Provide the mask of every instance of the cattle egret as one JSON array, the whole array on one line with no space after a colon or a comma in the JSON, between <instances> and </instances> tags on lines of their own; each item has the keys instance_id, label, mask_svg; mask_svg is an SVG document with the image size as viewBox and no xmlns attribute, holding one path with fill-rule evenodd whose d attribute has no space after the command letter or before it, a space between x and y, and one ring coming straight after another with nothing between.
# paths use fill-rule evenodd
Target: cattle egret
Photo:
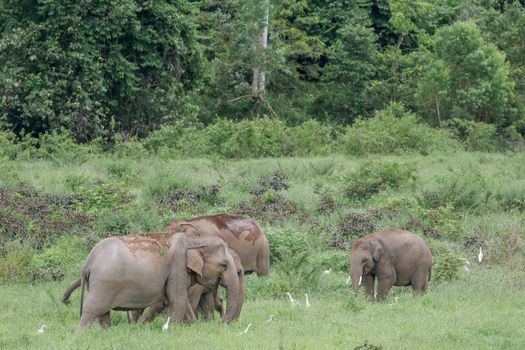
<instances>
[{"instance_id":1,"label":"cattle egret","mask_svg":"<svg viewBox=\"0 0 525 350\"><path fill-rule=\"evenodd\" d=\"M329 270L325 270L322 272L322 276L324 276L330 274L332 272L332 268L327 269Z\"/></svg>"},{"instance_id":2,"label":"cattle egret","mask_svg":"<svg viewBox=\"0 0 525 350\"><path fill-rule=\"evenodd\" d=\"M312 305L310 305L307 293L305 293L306 307L308 308Z\"/></svg>"},{"instance_id":3,"label":"cattle egret","mask_svg":"<svg viewBox=\"0 0 525 350\"><path fill-rule=\"evenodd\" d=\"M44 330L46 326L45 324L41 326L38 330L38 334L40 335L44 334Z\"/></svg>"},{"instance_id":4,"label":"cattle egret","mask_svg":"<svg viewBox=\"0 0 525 350\"><path fill-rule=\"evenodd\" d=\"M297 301L293 299L292 295L288 292L286 292L287 296L288 296L289 300L290 301L292 305L297 305L298 303Z\"/></svg>"},{"instance_id":5,"label":"cattle egret","mask_svg":"<svg viewBox=\"0 0 525 350\"><path fill-rule=\"evenodd\" d=\"M241 336L247 333L251 325L251 322L243 331L239 333L239 336Z\"/></svg>"},{"instance_id":6,"label":"cattle egret","mask_svg":"<svg viewBox=\"0 0 525 350\"><path fill-rule=\"evenodd\" d=\"M169 316L165 324L163 325L162 330L163 331L167 331L169 327L170 318Z\"/></svg>"},{"instance_id":7,"label":"cattle egret","mask_svg":"<svg viewBox=\"0 0 525 350\"><path fill-rule=\"evenodd\" d=\"M351 276L349 275L346 281L346 284L350 284L349 283L351 279Z\"/></svg>"},{"instance_id":8,"label":"cattle egret","mask_svg":"<svg viewBox=\"0 0 525 350\"><path fill-rule=\"evenodd\" d=\"M478 262L481 263L483 259L483 254L482 249L480 246L478 257Z\"/></svg>"},{"instance_id":9,"label":"cattle egret","mask_svg":"<svg viewBox=\"0 0 525 350\"><path fill-rule=\"evenodd\" d=\"M273 314L272 313L269 317L269 318L266 322L266 323L270 323L271 322L273 318Z\"/></svg>"}]
</instances>

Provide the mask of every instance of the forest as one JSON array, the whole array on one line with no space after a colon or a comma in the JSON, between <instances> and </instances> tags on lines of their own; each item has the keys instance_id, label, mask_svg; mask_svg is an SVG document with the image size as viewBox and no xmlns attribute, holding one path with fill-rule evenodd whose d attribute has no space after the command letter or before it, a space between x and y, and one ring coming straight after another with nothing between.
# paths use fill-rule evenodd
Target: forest
<instances>
[{"instance_id":1,"label":"forest","mask_svg":"<svg viewBox=\"0 0 525 350\"><path fill-rule=\"evenodd\" d=\"M0 0L0 349L147 349L151 348L272 349L521 349L525 343L525 147L525 1L507 0L318 0ZM170 324L164 314L145 324L130 323L126 312L111 310L111 329L105 330L96 321L90 329L79 332L80 291L72 291L69 306L60 301L66 289L80 277L91 250L105 238L164 231L172 221L225 213L253 219L268 240L269 274L244 276L244 303L238 319L226 324L216 312L210 321L201 315L194 324ZM384 300L369 300L363 287L354 294L349 255L352 243L374 232L391 228L408 229L424 241L433 257L427 293L415 296L410 286L393 286ZM230 291L220 290L225 302Z\"/></svg>"},{"instance_id":2,"label":"forest","mask_svg":"<svg viewBox=\"0 0 525 350\"><path fill-rule=\"evenodd\" d=\"M56 133L72 138L77 143L97 142L108 149L121 139L147 138L165 130L182 134L189 130L204 133L227 123L227 128L259 127L257 120L268 119L282 123L271 127L281 130L313 122L330 129L331 138L344 133L346 127L370 118L395 105L402 116L414 114L418 122L434 128L445 128L462 140L481 132L514 143L522 141L525 134L525 2L508 0L464 0L416 1L397 0L317 1L300 0L192 1L83 0L77 1L2 0L0 7L0 129L18 139Z\"/></svg>"}]
</instances>

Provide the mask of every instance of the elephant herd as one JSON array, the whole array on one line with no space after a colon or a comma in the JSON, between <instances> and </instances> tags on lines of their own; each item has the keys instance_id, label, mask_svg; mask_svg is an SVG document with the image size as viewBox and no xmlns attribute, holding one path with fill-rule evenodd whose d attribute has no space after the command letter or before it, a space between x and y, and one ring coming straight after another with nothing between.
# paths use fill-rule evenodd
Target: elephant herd
<instances>
[{"instance_id":1,"label":"elephant herd","mask_svg":"<svg viewBox=\"0 0 525 350\"><path fill-rule=\"evenodd\" d=\"M132 322L150 322L161 313L168 315L170 323L195 322L197 315L209 320L217 310L225 322L236 320L240 315L245 296L244 275L255 272L259 276L266 276L269 271L269 245L266 236L257 224L249 218L228 214L197 217L189 220L174 220L169 222L165 232L133 234L106 238L97 244L90 253L80 276L65 292L62 301L67 304L72 291L80 287L80 329L89 328L96 318L104 329L111 326L110 310L128 311ZM375 277L378 281L377 299L384 299L392 285L402 286L411 285L415 292L425 292L429 281L432 261L431 254L423 240L410 232L397 229L390 229L371 234L352 243L350 257L353 291L357 293L360 285L364 283L367 297L373 298ZM223 304L219 286L226 288L226 310ZM84 299L85 287L90 291Z\"/></svg>"}]
</instances>

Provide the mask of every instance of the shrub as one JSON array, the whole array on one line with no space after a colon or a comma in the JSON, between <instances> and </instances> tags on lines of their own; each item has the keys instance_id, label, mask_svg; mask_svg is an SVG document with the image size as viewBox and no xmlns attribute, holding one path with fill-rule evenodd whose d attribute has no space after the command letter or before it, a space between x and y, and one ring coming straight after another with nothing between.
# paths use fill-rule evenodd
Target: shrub
<instances>
[{"instance_id":1,"label":"shrub","mask_svg":"<svg viewBox=\"0 0 525 350\"><path fill-rule=\"evenodd\" d=\"M134 198L127 190L125 184L120 182L114 183L100 182L96 184L83 186L78 188L76 193L77 193L83 198L77 205L77 209L84 211L91 212L103 209L113 208L114 209L121 207L121 206L131 202Z\"/></svg>"},{"instance_id":2,"label":"shrub","mask_svg":"<svg viewBox=\"0 0 525 350\"><path fill-rule=\"evenodd\" d=\"M28 267L28 274L31 279L58 280L62 279L68 272L74 271L78 272L81 264L84 260L88 252L81 237L65 235L61 237L50 247L43 250L43 251L32 256L31 262Z\"/></svg>"},{"instance_id":3,"label":"shrub","mask_svg":"<svg viewBox=\"0 0 525 350\"><path fill-rule=\"evenodd\" d=\"M497 130L495 125L471 120L467 120L456 118L454 118L446 122L445 126L464 144L469 151L494 151L496 148L496 140L495 138Z\"/></svg>"},{"instance_id":4,"label":"shrub","mask_svg":"<svg viewBox=\"0 0 525 350\"><path fill-rule=\"evenodd\" d=\"M457 209L473 210L482 208L487 202L491 194L485 179L478 171L468 170L463 170L460 172L454 171L446 175L437 178L437 185L433 188L427 188L421 191L417 196L419 204L424 208L433 209L433 208L450 206Z\"/></svg>"},{"instance_id":5,"label":"shrub","mask_svg":"<svg viewBox=\"0 0 525 350\"><path fill-rule=\"evenodd\" d=\"M309 250L311 246L308 234L303 231L298 231L292 228L288 227L287 228L279 229L272 228L265 231L268 239L272 262L279 261L290 255L295 255Z\"/></svg>"},{"instance_id":6,"label":"shrub","mask_svg":"<svg viewBox=\"0 0 525 350\"><path fill-rule=\"evenodd\" d=\"M334 250L327 251L323 251L318 253L312 257L313 263L314 265L319 267L322 270L332 269L334 271L348 272L350 267L349 262L348 255L348 251Z\"/></svg>"},{"instance_id":7,"label":"shrub","mask_svg":"<svg viewBox=\"0 0 525 350\"><path fill-rule=\"evenodd\" d=\"M284 142L289 141L290 143L285 149L284 155L302 156L315 155L326 155L335 148L337 137L333 128L322 124L314 120L310 120L299 125L288 129L287 132L288 138L285 137Z\"/></svg>"},{"instance_id":8,"label":"shrub","mask_svg":"<svg viewBox=\"0 0 525 350\"><path fill-rule=\"evenodd\" d=\"M199 204L203 204L211 206L219 205L223 205L223 199L219 197L220 185L212 185L208 186L202 186L197 189L188 189L180 188L174 189L164 194L160 194L156 195L156 202L161 205L167 206L175 213L179 211L197 211L199 208Z\"/></svg>"},{"instance_id":9,"label":"shrub","mask_svg":"<svg viewBox=\"0 0 525 350\"><path fill-rule=\"evenodd\" d=\"M434 262L432 269L432 280L438 282L448 281L456 279L462 266L462 262L459 257L451 253L446 253L435 257Z\"/></svg>"},{"instance_id":10,"label":"shrub","mask_svg":"<svg viewBox=\"0 0 525 350\"><path fill-rule=\"evenodd\" d=\"M94 226L94 230L100 238L116 235L122 235L134 232L149 232L162 230L164 221L154 208L150 208L134 203L133 203L117 209L110 208L101 210L97 212L97 220Z\"/></svg>"},{"instance_id":11,"label":"shrub","mask_svg":"<svg viewBox=\"0 0 525 350\"><path fill-rule=\"evenodd\" d=\"M358 170L344 177L344 182L350 182L350 186L346 189L345 194L349 197L353 199L367 198L376 193L384 189L389 188L397 189L404 185L413 181L416 179L415 172L415 168L409 165L404 164L402 165L396 162L369 162L360 166Z\"/></svg>"},{"instance_id":12,"label":"shrub","mask_svg":"<svg viewBox=\"0 0 525 350\"><path fill-rule=\"evenodd\" d=\"M376 153L387 154L405 152L418 152L422 154L427 154L433 150L444 149L450 152L457 148L455 143L446 131L433 129L426 125L419 123L415 115L407 111L403 105L394 103L381 111L376 112L375 116L369 119L357 119L355 123L347 130L345 137L345 143L347 152L351 154L359 154Z\"/></svg>"},{"instance_id":13,"label":"shrub","mask_svg":"<svg viewBox=\"0 0 525 350\"><path fill-rule=\"evenodd\" d=\"M100 150L92 150L89 146L77 144L69 132L63 128L59 132L55 131L54 132L41 135L38 141L40 146L38 149L37 156L41 158L53 160L58 163L80 163L87 160L91 152L96 151L100 152Z\"/></svg>"}]
</instances>

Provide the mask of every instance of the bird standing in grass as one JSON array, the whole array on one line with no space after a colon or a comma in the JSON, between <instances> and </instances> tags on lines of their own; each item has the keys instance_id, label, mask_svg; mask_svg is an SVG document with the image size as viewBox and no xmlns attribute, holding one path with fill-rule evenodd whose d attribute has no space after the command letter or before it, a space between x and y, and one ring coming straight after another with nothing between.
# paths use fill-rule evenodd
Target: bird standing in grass
<instances>
[{"instance_id":1,"label":"bird standing in grass","mask_svg":"<svg viewBox=\"0 0 525 350\"><path fill-rule=\"evenodd\" d=\"M44 323L38 330L38 334L40 335L44 334L44 330L46 326Z\"/></svg>"},{"instance_id":2,"label":"bird standing in grass","mask_svg":"<svg viewBox=\"0 0 525 350\"><path fill-rule=\"evenodd\" d=\"M266 322L266 323L270 323L271 322L273 318L273 314L270 314L269 318Z\"/></svg>"},{"instance_id":3,"label":"bird standing in grass","mask_svg":"<svg viewBox=\"0 0 525 350\"><path fill-rule=\"evenodd\" d=\"M307 293L305 293L306 307L308 308L312 305L310 305Z\"/></svg>"},{"instance_id":4,"label":"bird standing in grass","mask_svg":"<svg viewBox=\"0 0 525 350\"><path fill-rule=\"evenodd\" d=\"M251 322L243 331L239 333L239 336L241 336L245 334L247 334L248 331L251 326Z\"/></svg>"},{"instance_id":5,"label":"bird standing in grass","mask_svg":"<svg viewBox=\"0 0 525 350\"><path fill-rule=\"evenodd\" d=\"M329 270L325 270L322 272L322 276L324 276L330 274L332 272L332 268L327 269Z\"/></svg>"},{"instance_id":6,"label":"bird standing in grass","mask_svg":"<svg viewBox=\"0 0 525 350\"><path fill-rule=\"evenodd\" d=\"M298 302L294 299L293 299L292 295L288 292L286 292L287 295L291 304L294 305L298 305Z\"/></svg>"},{"instance_id":7,"label":"bird standing in grass","mask_svg":"<svg viewBox=\"0 0 525 350\"><path fill-rule=\"evenodd\" d=\"M484 257L481 246L479 249L478 260L478 262L481 263L483 259L483 255Z\"/></svg>"},{"instance_id":8,"label":"bird standing in grass","mask_svg":"<svg viewBox=\"0 0 525 350\"><path fill-rule=\"evenodd\" d=\"M162 330L163 332L168 330L169 326L170 318L169 316L165 324L163 325Z\"/></svg>"}]
</instances>

